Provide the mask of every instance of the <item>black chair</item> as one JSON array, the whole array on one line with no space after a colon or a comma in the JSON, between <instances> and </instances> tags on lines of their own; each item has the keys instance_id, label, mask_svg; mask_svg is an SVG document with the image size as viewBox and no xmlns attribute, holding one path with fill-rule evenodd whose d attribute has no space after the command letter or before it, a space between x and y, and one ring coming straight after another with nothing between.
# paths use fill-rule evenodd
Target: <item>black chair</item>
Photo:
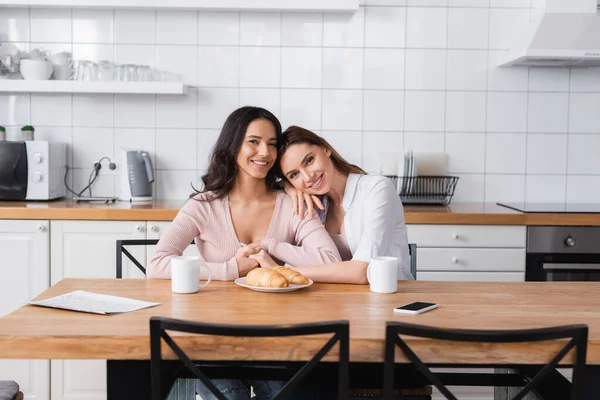
<instances>
[{"instance_id":1,"label":"black chair","mask_svg":"<svg viewBox=\"0 0 600 400\"><path fill-rule=\"evenodd\" d=\"M338 388L339 399L347 400L349 391L349 321L337 321L292 325L229 325L194 322L158 317L151 317L150 322L151 350L151 370L152 400L162 400L167 396L169 388L163 387L165 376L162 369L161 339L163 339L188 369L220 400L226 399L175 342L166 330L197 334L224 336L247 337L273 337L296 336L333 333L333 335L329 340L310 361L304 364L275 396L274 399L280 399L284 396L291 393L292 389L313 370L334 345L339 341Z\"/></svg>"},{"instance_id":2,"label":"black chair","mask_svg":"<svg viewBox=\"0 0 600 400\"><path fill-rule=\"evenodd\" d=\"M399 335L450 341L481 343L519 343L566 339L571 339L551 361L538 371L532 380L524 380L523 388L513 400L521 400L546 377L551 373L568 352L575 347L575 362L573 366L572 385L570 391L570 400L577 400L582 399L582 387L581 380L585 373L588 332L588 325L574 325L522 330L475 330L447 329L417 325L398 322L386 322L385 358L384 363L384 398L392 400L394 385L395 345L399 346L410 361L417 366L418 370L449 400L457 400L442 381L444 374L434 374L424 362L419 358Z\"/></svg>"},{"instance_id":3,"label":"black chair","mask_svg":"<svg viewBox=\"0 0 600 400\"><path fill-rule=\"evenodd\" d=\"M123 254L146 276L146 269L141 264L124 246L139 246L156 245L160 239L129 239L125 240L116 240L116 278L121 280L123 272ZM189 245L194 245L195 243L193 240Z\"/></svg>"},{"instance_id":4,"label":"black chair","mask_svg":"<svg viewBox=\"0 0 600 400\"><path fill-rule=\"evenodd\" d=\"M410 271L412 275L415 280L417 279L417 244L413 243L409 243L408 245L409 249L410 261Z\"/></svg>"}]
</instances>

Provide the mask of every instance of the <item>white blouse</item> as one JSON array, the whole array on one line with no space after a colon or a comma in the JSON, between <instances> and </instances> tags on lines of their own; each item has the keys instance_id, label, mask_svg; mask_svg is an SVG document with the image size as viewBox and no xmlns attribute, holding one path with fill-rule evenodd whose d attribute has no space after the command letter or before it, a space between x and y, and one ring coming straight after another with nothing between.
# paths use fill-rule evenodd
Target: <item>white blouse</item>
<instances>
[{"instance_id":1,"label":"white blouse","mask_svg":"<svg viewBox=\"0 0 600 400\"><path fill-rule=\"evenodd\" d=\"M395 188L390 180L383 176L355 174L351 173L348 177L343 198L343 207L346 214L344 218L344 231L352 256L352 260L360 260L368 263L372 257L381 256L391 256L399 259L399 267L398 280L412 280L413 278L410 272L410 263L407 234L402 203ZM323 222L326 217L326 211L321 216ZM328 203L329 199L325 197L324 202Z\"/></svg>"}]
</instances>

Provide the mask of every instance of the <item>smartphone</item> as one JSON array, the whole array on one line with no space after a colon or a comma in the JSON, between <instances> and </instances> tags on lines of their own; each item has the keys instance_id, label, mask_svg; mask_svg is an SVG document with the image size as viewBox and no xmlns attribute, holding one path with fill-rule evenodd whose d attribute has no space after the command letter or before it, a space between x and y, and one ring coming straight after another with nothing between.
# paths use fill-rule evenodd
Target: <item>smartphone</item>
<instances>
[{"instance_id":1,"label":"smartphone","mask_svg":"<svg viewBox=\"0 0 600 400\"><path fill-rule=\"evenodd\" d=\"M438 307L438 305L434 303L420 302L414 302L395 308L394 312L398 313L415 314L425 313L424 312L432 310Z\"/></svg>"}]
</instances>

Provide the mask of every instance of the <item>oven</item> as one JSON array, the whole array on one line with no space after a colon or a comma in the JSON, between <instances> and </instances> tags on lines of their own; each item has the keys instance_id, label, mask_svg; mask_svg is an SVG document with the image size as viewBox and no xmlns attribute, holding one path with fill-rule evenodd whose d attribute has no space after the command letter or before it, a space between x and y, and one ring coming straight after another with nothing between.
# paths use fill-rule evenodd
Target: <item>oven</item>
<instances>
[{"instance_id":1,"label":"oven","mask_svg":"<svg viewBox=\"0 0 600 400\"><path fill-rule=\"evenodd\" d=\"M527 239L526 272L525 277L526 281L600 281L600 227L576 227L554 226L528 226Z\"/></svg>"}]
</instances>

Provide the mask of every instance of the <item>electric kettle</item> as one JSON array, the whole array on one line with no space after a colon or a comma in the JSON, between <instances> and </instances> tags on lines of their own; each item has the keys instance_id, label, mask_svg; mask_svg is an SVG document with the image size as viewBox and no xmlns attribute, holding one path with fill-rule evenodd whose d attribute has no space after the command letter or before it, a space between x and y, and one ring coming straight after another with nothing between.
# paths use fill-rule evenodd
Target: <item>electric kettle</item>
<instances>
[{"instance_id":1,"label":"electric kettle","mask_svg":"<svg viewBox=\"0 0 600 400\"><path fill-rule=\"evenodd\" d=\"M151 201L153 197L153 191L152 184L154 181L154 175L152 163L149 153L145 151L137 150L127 150L121 149L120 180L118 200L123 201Z\"/></svg>"}]
</instances>

